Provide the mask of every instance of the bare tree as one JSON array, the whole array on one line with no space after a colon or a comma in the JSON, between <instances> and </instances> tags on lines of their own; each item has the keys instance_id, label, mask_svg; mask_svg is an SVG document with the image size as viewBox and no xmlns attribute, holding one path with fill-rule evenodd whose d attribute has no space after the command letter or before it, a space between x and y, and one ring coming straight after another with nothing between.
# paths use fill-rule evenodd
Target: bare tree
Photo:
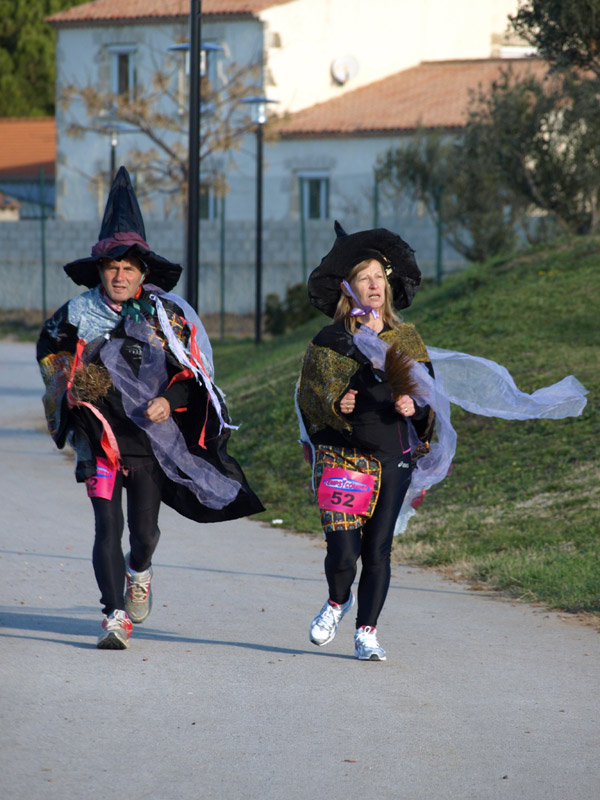
<instances>
[{"instance_id":1,"label":"bare tree","mask_svg":"<svg viewBox=\"0 0 600 800\"><path fill-rule=\"evenodd\" d=\"M59 108L67 114L73 103L81 103L86 111L84 120L71 118L66 130L69 136L80 137L89 132L108 134L113 126L116 131L124 127L144 138L144 145L129 149L127 157L128 168L137 175L136 191L140 197L156 193L170 195L183 209L187 201L188 171L188 90L177 83L174 69L156 67L147 85L137 88L133 98L127 93L118 95L94 85L79 86L73 83L62 86L58 96ZM216 194L225 193L224 170L214 168L215 156L229 154L238 149L244 136L255 128L242 101L246 97L261 93L259 81L261 69L259 64L244 65L230 64L222 69L218 80L211 82L204 76L201 81L202 117L200 144L200 161L204 172L212 173L211 187ZM100 175L89 175L90 180L111 180L106 172Z\"/></svg>"}]
</instances>

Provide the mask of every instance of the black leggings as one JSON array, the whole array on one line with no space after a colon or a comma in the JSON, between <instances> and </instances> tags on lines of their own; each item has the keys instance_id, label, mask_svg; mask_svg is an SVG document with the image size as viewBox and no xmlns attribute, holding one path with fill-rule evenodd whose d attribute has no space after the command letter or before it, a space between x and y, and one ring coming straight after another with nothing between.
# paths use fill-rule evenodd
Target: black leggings
<instances>
[{"instance_id":1,"label":"black leggings","mask_svg":"<svg viewBox=\"0 0 600 800\"><path fill-rule=\"evenodd\" d=\"M411 470L405 466L400 468L399 463L406 463L406 457L401 456L382 465L381 489L374 513L361 529L346 531L335 531L326 535L327 553L325 560L325 571L328 583L330 600L343 605L349 598L352 584L356 575L358 557L362 562L362 569L358 587L356 627L367 625L375 627L387 596L391 574L391 552L395 523L410 482Z\"/></svg>"},{"instance_id":2,"label":"black leggings","mask_svg":"<svg viewBox=\"0 0 600 800\"><path fill-rule=\"evenodd\" d=\"M121 543L124 526L124 518L121 499L123 486L127 493L127 515L130 549L130 565L135 572L148 569L159 539L158 518L164 475L155 460L146 458L137 462L125 464L125 473L119 470L116 477L112 499L91 498L95 516L95 539L93 549L93 566L100 593L104 613L109 614L116 609L124 609L125 563Z\"/></svg>"}]
</instances>

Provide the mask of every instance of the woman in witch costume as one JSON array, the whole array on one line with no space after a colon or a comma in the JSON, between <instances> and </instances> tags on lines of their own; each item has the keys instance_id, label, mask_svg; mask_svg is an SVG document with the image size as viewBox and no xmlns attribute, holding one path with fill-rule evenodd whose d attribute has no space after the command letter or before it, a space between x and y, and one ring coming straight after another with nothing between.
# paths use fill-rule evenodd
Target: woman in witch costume
<instances>
[{"instance_id":1,"label":"woman in witch costume","mask_svg":"<svg viewBox=\"0 0 600 800\"><path fill-rule=\"evenodd\" d=\"M297 393L301 439L312 456L314 482L327 544L325 567L330 597L310 626L310 641L321 646L333 640L340 620L355 602L351 589L359 556L363 564L359 582L355 655L362 660L385 660L385 653L377 641L376 626L389 586L392 535L401 533L431 487L448 476L457 443L450 416L451 402L471 413L512 420L557 419L580 415L585 407L587 390L572 374L531 394L520 391L505 367L481 357L424 345L413 326L400 323L392 310L409 306L421 280L412 250L400 237L382 228L346 235L336 221L337 241L308 279L310 302L335 320L315 337L306 353ZM435 418L435 442L431 442Z\"/></svg>"},{"instance_id":2,"label":"woman in witch costume","mask_svg":"<svg viewBox=\"0 0 600 800\"><path fill-rule=\"evenodd\" d=\"M402 323L393 311L409 306L421 280L412 249L397 235L383 228L347 235L336 221L337 242L308 279L308 292L312 304L335 320L315 336L305 355L297 396L304 442L309 444L314 468L314 479L327 546L325 570L330 596L310 625L310 641L322 647L335 637L339 622L356 602L351 589L360 556L362 569L359 583L354 655L361 660L385 660L386 656L378 641L376 627L389 588L391 549L396 521L411 478L414 458L428 449L434 418L428 406L416 406L412 396L414 388L410 375L411 358L430 367L428 353L414 326ZM420 439L416 448L409 440L408 419Z\"/></svg>"},{"instance_id":3,"label":"woman in witch costume","mask_svg":"<svg viewBox=\"0 0 600 800\"><path fill-rule=\"evenodd\" d=\"M142 623L151 611L151 561L159 539L158 517L161 500L194 521L208 522L232 519L258 512L264 508L247 483L239 465L225 451L231 425L221 393L213 381L212 352L208 338L194 310L172 291L183 269L151 251L146 241L142 217L127 171L122 167L114 178L98 240L90 256L67 264L64 269L74 282L89 288L60 308L44 325L37 346L37 357L46 387L44 403L50 433L59 449L68 441L76 455L75 479L86 484L95 515L93 565L105 616L97 646L102 649L128 648L133 623ZM126 489L130 552L124 559L121 544L124 522L121 500L122 488Z\"/></svg>"}]
</instances>

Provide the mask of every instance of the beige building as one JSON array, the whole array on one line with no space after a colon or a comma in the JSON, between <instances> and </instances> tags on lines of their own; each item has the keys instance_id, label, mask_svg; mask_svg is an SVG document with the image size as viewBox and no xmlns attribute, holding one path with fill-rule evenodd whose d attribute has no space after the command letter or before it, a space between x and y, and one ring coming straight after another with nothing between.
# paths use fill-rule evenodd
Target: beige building
<instances>
[{"instance_id":1,"label":"beige building","mask_svg":"<svg viewBox=\"0 0 600 800\"><path fill-rule=\"evenodd\" d=\"M352 113L361 126L376 130L379 123L367 119L373 113L368 96L381 94L381 81L429 61L481 60L513 53L515 49L506 35L507 15L517 9L517 0L315 0L203 0L202 40L223 49L208 53L205 66L214 80L221 80L229 66L264 62L262 82L264 94L277 101L277 114L291 119L284 152L278 153L276 144L266 144L265 181L275 181L266 194L265 214L277 220L298 213L298 200L293 197L299 173L313 181L314 174L337 169L329 155L319 158L307 150L301 120L329 117L328 103L336 105L347 95L362 101ZM57 93L68 84L91 87L101 92L130 93L133 102L138 88L148 84L157 68L173 72L172 87L179 102L162 101L164 114L182 117L187 106L187 76L185 55L168 50L173 43L187 40L190 0L95 0L55 14L47 20L57 31ZM87 119L83 105L73 102L68 106L61 104L57 111L56 214L61 219L95 219L101 215L112 163L128 164L128 151L152 148L150 139L109 119ZM228 183L227 211L228 219L249 219L253 216L254 146L250 136L238 153L218 154L202 165L206 197L202 212L210 219L219 212L211 195L210 176L220 172ZM425 108L411 108L407 118L405 97L397 94L386 98L386 141L398 131L407 131ZM183 211L178 197L155 194L145 199L145 211L150 217L178 219ZM347 161L363 163L365 179L371 183L373 143L364 148L364 134L337 170ZM335 198L335 184L344 192L348 182L341 173L333 176L327 203L333 209L345 206L343 197ZM74 139L67 132L73 122L96 129ZM170 134L173 145L186 147L185 136ZM328 130L326 136L348 136L348 132ZM439 112L437 124L448 125L448 120ZM460 116L460 110L452 109L449 117ZM312 129L312 139L320 133Z\"/></svg>"},{"instance_id":2,"label":"beige building","mask_svg":"<svg viewBox=\"0 0 600 800\"><path fill-rule=\"evenodd\" d=\"M522 47L513 45L506 34L509 14L517 12L518 0L375 0L290 0L290 2L268 4L258 14L264 25L266 65L265 86L280 101L283 112L294 112L323 101L337 98L344 93L364 86L425 61L477 59L521 54Z\"/></svg>"},{"instance_id":3,"label":"beige building","mask_svg":"<svg viewBox=\"0 0 600 800\"><path fill-rule=\"evenodd\" d=\"M303 281L333 240L333 220L340 219L348 232L380 224L397 231L416 249L419 264L426 278L436 276L436 232L432 221L417 208L382 196L373 178L378 159L391 147L401 147L420 123L454 133L464 123L470 89L491 84L503 68L544 70L539 61L522 59L529 49L507 34L508 15L517 11L518 0L202 0L202 41L212 46L201 62L206 74L218 85L233 66L260 64L261 92L277 102L277 139L265 139L263 175L263 291L284 294L287 286ZM170 133L169 143L187 153L186 116L188 105L189 61L185 52L172 52L171 46L188 40L190 0L93 0L49 17L57 35L57 93L70 84L129 97L132 104L159 68L171 75L168 89L155 102L167 117L183 122L181 134ZM257 180L256 138L252 132L241 139L239 148L201 160L200 310L215 310L223 301L227 310L244 313L252 310L253 302L255 203ZM113 165L130 165L131 150L148 151L153 145L148 137L117 124L107 115L89 119L82 103L59 104L56 117L56 221L48 230L57 242L50 248L57 276L71 252L84 252L102 214ZM138 191L151 241L176 262L185 259L184 195ZM460 267L464 259L444 245L444 273ZM228 190L224 200L216 195L214 180L225 181ZM77 138L67 135L73 123L90 129ZM203 131L211 122L211 108L202 108ZM20 248L23 237L11 244L11 251Z\"/></svg>"}]
</instances>

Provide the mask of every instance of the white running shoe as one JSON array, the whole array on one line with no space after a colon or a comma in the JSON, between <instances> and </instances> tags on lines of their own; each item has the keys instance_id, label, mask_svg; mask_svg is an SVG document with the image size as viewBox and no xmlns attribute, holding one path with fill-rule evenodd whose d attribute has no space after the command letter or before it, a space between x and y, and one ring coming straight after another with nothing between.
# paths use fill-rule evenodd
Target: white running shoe
<instances>
[{"instance_id":1,"label":"white running shoe","mask_svg":"<svg viewBox=\"0 0 600 800\"><path fill-rule=\"evenodd\" d=\"M360 660L381 661L386 661L386 651L378 644L376 633L376 628L369 626L363 626L357 630L354 637L355 649L355 657Z\"/></svg>"},{"instance_id":2,"label":"white running shoe","mask_svg":"<svg viewBox=\"0 0 600 800\"><path fill-rule=\"evenodd\" d=\"M152 579L152 567L142 572L136 572L131 569L128 555L126 561L126 576L125 609L133 623L143 623L148 616L152 607L152 592L150 584Z\"/></svg>"},{"instance_id":3,"label":"white running shoe","mask_svg":"<svg viewBox=\"0 0 600 800\"><path fill-rule=\"evenodd\" d=\"M332 605L327 601L319 613L313 620L310 626L309 633L310 642L318 646L324 646L333 640L337 632L338 626L345 614L353 607L355 600L354 595L351 590L349 600L343 605Z\"/></svg>"},{"instance_id":4,"label":"white running shoe","mask_svg":"<svg viewBox=\"0 0 600 800\"><path fill-rule=\"evenodd\" d=\"M132 631L132 624L126 612L122 610L115 610L110 615L106 616L102 623L102 632L98 639L97 648L102 649L127 649L129 646L129 641Z\"/></svg>"}]
</instances>

